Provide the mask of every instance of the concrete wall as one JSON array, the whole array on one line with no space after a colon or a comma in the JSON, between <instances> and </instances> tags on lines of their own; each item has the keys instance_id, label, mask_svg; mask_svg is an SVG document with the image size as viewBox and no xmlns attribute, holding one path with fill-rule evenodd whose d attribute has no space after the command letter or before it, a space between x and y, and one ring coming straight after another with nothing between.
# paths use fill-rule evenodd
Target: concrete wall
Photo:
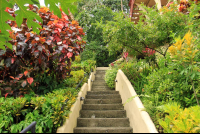
<instances>
[{"instance_id":1,"label":"concrete wall","mask_svg":"<svg viewBox=\"0 0 200 134\"><path fill-rule=\"evenodd\" d=\"M153 122L152 121L149 115L146 111L143 111L144 107L139 97L135 97L129 102L125 104L124 109L126 110L127 116L128 117L130 121L130 125L133 129L133 133L158 133ZM118 72L116 78L117 81L115 85L115 90L119 92L121 96L123 105L130 97L137 95L135 91L130 82L121 70L118 70Z\"/></svg>"},{"instance_id":2,"label":"concrete wall","mask_svg":"<svg viewBox=\"0 0 200 134\"><path fill-rule=\"evenodd\" d=\"M79 117L79 113L82 108L83 101L80 101L80 97L84 97L84 99L87 93L87 91L90 91L91 89L92 84L91 80L94 80L95 76L94 74L96 73L96 66L94 70L89 77L88 82L89 83L84 83L84 84L81 88L80 93L79 91L78 96L76 101L73 105L70 110L72 112L69 115L69 117L62 126L57 129L57 133L73 133L73 129L77 126L77 118Z\"/></svg>"},{"instance_id":3,"label":"concrete wall","mask_svg":"<svg viewBox=\"0 0 200 134\"><path fill-rule=\"evenodd\" d=\"M63 126L58 128L57 131L57 133L73 133L73 129L76 127L77 123L77 119L79 116L79 111L80 111L82 107L83 101L80 101L80 97L84 97L85 98L86 93L88 89L88 85L89 84L85 83L84 84L81 88L80 93L79 91L78 96L76 101L73 105L70 110L72 112L69 114L69 118L67 119L66 120Z\"/></svg>"}]
</instances>

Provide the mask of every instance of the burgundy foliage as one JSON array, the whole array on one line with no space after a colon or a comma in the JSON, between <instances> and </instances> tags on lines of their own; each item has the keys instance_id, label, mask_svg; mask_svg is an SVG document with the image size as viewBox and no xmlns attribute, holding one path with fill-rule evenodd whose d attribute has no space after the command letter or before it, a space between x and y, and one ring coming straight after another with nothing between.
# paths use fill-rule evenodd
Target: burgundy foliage
<instances>
[{"instance_id":1,"label":"burgundy foliage","mask_svg":"<svg viewBox=\"0 0 200 134\"><path fill-rule=\"evenodd\" d=\"M27 28L26 18L24 18L22 23L20 27L18 27L15 21L8 20L7 22L13 30L9 31L10 35L11 41L9 41L13 46L13 50L12 50L5 46L7 48L4 50L0 49L0 62L3 61L3 66L0 66L0 83L1 95L6 97L8 94L11 95L18 96L22 95L29 92L31 83L36 86L40 84L34 80L34 76L45 73L50 74L54 73L58 82L66 78L70 71L71 60L72 62L75 58L75 55L78 55L83 49L84 45L86 42L81 39L84 34L83 30L76 21L73 20L60 9L62 12L62 16L63 17L59 18L51 12L45 7L39 9L35 6L29 4L29 10L39 14L43 21L42 23L36 20L32 20L40 24L42 28L39 35L32 31L32 28ZM6 8L6 12L15 17L14 10L10 8Z\"/></svg>"}]
</instances>

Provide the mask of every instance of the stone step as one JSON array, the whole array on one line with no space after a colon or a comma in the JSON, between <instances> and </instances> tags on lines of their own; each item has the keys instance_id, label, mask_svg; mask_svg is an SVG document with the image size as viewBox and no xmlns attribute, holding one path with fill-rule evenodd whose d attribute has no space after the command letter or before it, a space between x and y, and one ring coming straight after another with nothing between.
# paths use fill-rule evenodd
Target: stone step
<instances>
[{"instance_id":1,"label":"stone step","mask_svg":"<svg viewBox=\"0 0 200 134\"><path fill-rule=\"evenodd\" d=\"M120 94L109 94L105 95L86 95L86 99L114 99L121 98Z\"/></svg>"},{"instance_id":2,"label":"stone step","mask_svg":"<svg viewBox=\"0 0 200 134\"><path fill-rule=\"evenodd\" d=\"M77 121L77 127L128 127L130 126L129 122L130 123L128 118L78 118Z\"/></svg>"},{"instance_id":3,"label":"stone step","mask_svg":"<svg viewBox=\"0 0 200 134\"><path fill-rule=\"evenodd\" d=\"M74 128L74 133L133 133L133 129L130 127L78 127Z\"/></svg>"},{"instance_id":4,"label":"stone step","mask_svg":"<svg viewBox=\"0 0 200 134\"><path fill-rule=\"evenodd\" d=\"M96 73L106 73L106 70L96 70Z\"/></svg>"},{"instance_id":5,"label":"stone step","mask_svg":"<svg viewBox=\"0 0 200 134\"><path fill-rule=\"evenodd\" d=\"M107 84L105 83L100 83L96 82L92 84L92 87L99 86L103 86L107 87Z\"/></svg>"},{"instance_id":6,"label":"stone step","mask_svg":"<svg viewBox=\"0 0 200 134\"><path fill-rule=\"evenodd\" d=\"M120 103L121 105L122 101L119 97L118 99L86 99L84 100L84 104L119 104Z\"/></svg>"},{"instance_id":7,"label":"stone step","mask_svg":"<svg viewBox=\"0 0 200 134\"><path fill-rule=\"evenodd\" d=\"M106 94L119 94L119 91L87 91L87 95L92 95L103 94L101 95Z\"/></svg>"},{"instance_id":8,"label":"stone step","mask_svg":"<svg viewBox=\"0 0 200 134\"><path fill-rule=\"evenodd\" d=\"M100 80L105 80L104 77L95 77L95 81Z\"/></svg>"},{"instance_id":9,"label":"stone step","mask_svg":"<svg viewBox=\"0 0 200 134\"><path fill-rule=\"evenodd\" d=\"M124 108L122 104L82 104L82 110L124 110Z\"/></svg>"},{"instance_id":10,"label":"stone step","mask_svg":"<svg viewBox=\"0 0 200 134\"><path fill-rule=\"evenodd\" d=\"M96 78L94 82L98 82L96 81L101 82L105 82L105 80L104 79L100 79L96 80Z\"/></svg>"},{"instance_id":11,"label":"stone step","mask_svg":"<svg viewBox=\"0 0 200 134\"><path fill-rule=\"evenodd\" d=\"M80 110L80 118L93 118L91 117L95 116L95 118L126 118L126 111L124 110Z\"/></svg>"},{"instance_id":12,"label":"stone step","mask_svg":"<svg viewBox=\"0 0 200 134\"><path fill-rule=\"evenodd\" d=\"M94 84L95 83L101 83L106 84L105 80L96 80L92 83Z\"/></svg>"},{"instance_id":13,"label":"stone step","mask_svg":"<svg viewBox=\"0 0 200 134\"><path fill-rule=\"evenodd\" d=\"M111 88L104 89L101 88L97 89L92 89L92 91L114 91L114 89L109 89Z\"/></svg>"},{"instance_id":14,"label":"stone step","mask_svg":"<svg viewBox=\"0 0 200 134\"><path fill-rule=\"evenodd\" d=\"M105 78L105 74L96 74L95 76L95 80L96 78L100 78L104 79Z\"/></svg>"},{"instance_id":15,"label":"stone step","mask_svg":"<svg viewBox=\"0 0 200 134\"><path fill-rule=\"evenodd\" d=\"M92 85L92 88L110 88L106 85Z\"/></svg>"}]
</instances>

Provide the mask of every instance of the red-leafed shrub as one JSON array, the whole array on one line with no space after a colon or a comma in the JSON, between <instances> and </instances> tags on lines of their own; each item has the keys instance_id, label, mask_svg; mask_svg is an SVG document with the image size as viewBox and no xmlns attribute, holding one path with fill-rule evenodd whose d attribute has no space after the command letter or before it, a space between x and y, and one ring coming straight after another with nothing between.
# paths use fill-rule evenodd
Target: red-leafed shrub
<instances>
[{"instance_id":1,"label":"red-leafed shrub","mask_svg":"<svg viewBox=\"0 0 200 134\"><path fill-rule=\"evenodd\" d=\"M79 26L78 22L73 20L60 9L62 13L62 17L60 18L49 11L49 9L45 7L39 9L33 5L29 5L29 10L39 14L43 21L42 23L36 20L32 21L38 22L41 26L39 35L32 31L32 29L28 28L25 17L20 27L18 27L15 21L8 20L7 22L11 27L13 31L9 31L10 36L11 40L9 41L13 46L13 50L12 50L5 46L5 50L0 49L0 62L3 61L3 65L0 66L0 83L1 95L4 96L7 92L10 95L19 96L31 90L30 86L38 86L41 84L38 79L44 74L50 76L55 77L58 83L65 79L70 72L70 67L71 63L80 52L83 46L86 42L82 40L81 36L84 35L83 29ZM10 8L6 8L6 12L15 17L14 10ZM37 77L37 81L33 79Z\"/></svg>"}]
</instances>

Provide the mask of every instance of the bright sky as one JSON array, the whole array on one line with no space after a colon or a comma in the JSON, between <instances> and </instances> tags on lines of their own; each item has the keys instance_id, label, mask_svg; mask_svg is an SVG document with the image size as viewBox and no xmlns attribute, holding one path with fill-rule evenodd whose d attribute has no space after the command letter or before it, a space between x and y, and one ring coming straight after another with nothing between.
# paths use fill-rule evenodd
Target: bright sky
<instances>
[{"instance_id":1,"label":"bright sky","mask_svg":"<svg viewBox=\"0 0 200 134\"><path fill-rule=\"evenodd\" d=\"M40 4L40 6L45 6L44 1L45 0L39 0Z\"/></svg>"}]
</instances>

